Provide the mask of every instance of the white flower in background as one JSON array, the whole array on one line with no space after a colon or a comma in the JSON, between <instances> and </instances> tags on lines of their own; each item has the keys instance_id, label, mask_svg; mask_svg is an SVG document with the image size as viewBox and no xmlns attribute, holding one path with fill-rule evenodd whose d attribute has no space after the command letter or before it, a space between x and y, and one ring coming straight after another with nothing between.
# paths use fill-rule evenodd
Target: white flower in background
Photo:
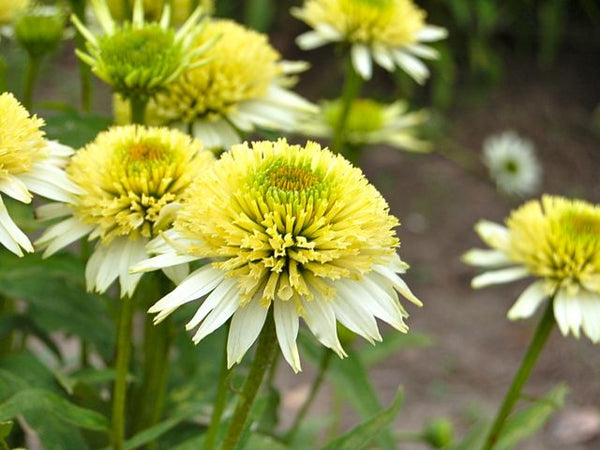
<instances>
[{"instance_id":1,"label":"white flower in background","mask_svg":"<svg viewBox=\"0 0 600 450\"><path fill-rule=\"evenodd\" d=\"M521 137L513 131L509 130L497 135L493 135L485 140L483 146L483 160L489 172L490 176L501 192L509 195L524 196L534 193L541 183L541 167L536 156L532 142Z\"/></svg>"},{"instance_id":2,"label":"white flower in background","mask_svg":"<svg viewBox=\"0 0 600 450\"><path fill-rule=\"evenodd\" d=\"M418 58L435 59L439 56L437 51L424 43L441 40L447 36L447 31L443 28L426 24L425 19L426 13L410 0L306 0L301 8L293 8L291 13L314 29L297 37L297 44L303 49L308 50L333 42L348 42L351 46L351 55L354 68L365 80L372 77L372 61L389 71L394 71L397 65L420 84L424 83L429 75L429 68Z\"/></svg>"},{"instance_id":3,"label":"white flower in background","mask_svg":"<svg viewBox=\"0 0 600 450\"><path fill-rule=\"evenodd\" d=\"M352 144L387 144L404 150L418 152L425 152L431 149L430 144L417 137L419 127L428 119L427 111L408 112L408 103L404 101L399 101L389 104L380 103L370 99L355 99L351 105L348 114L345 127L345 140ZM342 108L342 102L339 98L335 100L323 102L318 113L310 116L301 126L301 131L308 136L331 138L338 123Z\"/></svg>"},{"instance_id":4,"label":"white flower in background","mask_svg":"<svg viewBox=\"0 0 600 450\"><path fill-rule=\"evenodd\" d=\"M44 139L44 132L39 128L45 124L43 120L29 114L27 110L9 93L1 93L0 98L0 192L24 203L30 203L33 197L31 192L56 201L69 201L73 195L82 192L67 177L63 169L73 151L71 148ZM13 253L23 257L22 249L28 252L33 252L33 247L27 236L19 229L10 216L0 194L0 243Z\"/></svg>"}]
</instances>

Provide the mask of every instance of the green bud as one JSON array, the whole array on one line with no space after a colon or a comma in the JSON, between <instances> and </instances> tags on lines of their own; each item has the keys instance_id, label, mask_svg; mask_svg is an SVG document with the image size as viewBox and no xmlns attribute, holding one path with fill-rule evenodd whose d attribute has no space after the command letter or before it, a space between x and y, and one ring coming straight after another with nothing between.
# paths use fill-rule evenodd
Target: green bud
<instances>
[{"instance_id":1,"label":"green bud","mask_svg":"<svg viewBox=\"0 0 600 450\"><path fill-rule=\"evenodd\" d=\"M428 422L423 433L423 439L434 448L444 448L452 442L454 438L454 429L452 424L448 419L442 418L437 418Z\"/></svg>"},{"instance_id":2,"label":"green bud","mask_svg":"<svg viewBox=\"0 0 600 450\"><path fill-rule=\"evenodd\" d=\"M15 37L19 44L34 58L38 58L55 50L62 39L66 20L66 14L62 9L52 6L37 6L24 12L24 13L17 17L14 24Z\"/></svg>"},{"instance_id":3,"label":"green bud","mask_svg":"<svg viewBox=\"0 0 600 450\"><path fill-rule=\"evenodd\" d=\"M356 99L351 104L346 121L345 128L347 132L362 133L366 133L380 130L384 124L384 112L385 106L371 99ZM337 127L342 111L342 103L341 98L333 101L325 102L322 107L325 120L328 125L333 129Z\"/></svg>"}]
</instances>

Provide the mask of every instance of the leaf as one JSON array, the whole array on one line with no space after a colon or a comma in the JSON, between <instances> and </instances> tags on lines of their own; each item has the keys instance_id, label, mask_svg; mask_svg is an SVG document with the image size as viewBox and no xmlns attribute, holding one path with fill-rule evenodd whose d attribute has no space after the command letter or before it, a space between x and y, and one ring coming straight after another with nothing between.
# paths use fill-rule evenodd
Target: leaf
<instances>
[{"instance_id":1,"label":"leaf","mask_svg":"<svg viewBox=\"0 0 600 450\"><path fill-rule=\"evenodd\" d=\"M350 431L339 438L329 443L324 450L331 450L358 449L363 448L393 421L399 411L403 401L403 395L402 390L399 390L396 395L390 407L382 411L367 421L357 426Z\"/></svg>"},{"instance_id":2,"label":"leaf","mask_svg":"<svg viewBox=\"0 0 600 450\"><path fill-rule=\"evenodd\" d=\"M369 377L358 356L352 349L347 349L348 357L344 359L332 358L326 376L333 383L337 390L343 394L353 406L362 419L366 420L378 414L381 410L380 402L374 389L370 382ZM299 340L306 356L317 366L324 348L316 344L303 333ZM382 430L379 437L380 448L387 449L395 449L395 444L389 430Z\"/></svg>"},{"instance_id":3,"label":"leaf","mask_svg":"<svg viewBox=\"0 0 600 450\"><path fill-rule=\"evenodd\" d=\"M73 109L63 108L61 110L49 115L45 116L46 125L45 130L49 139L57 140L63 144L70 146L74 148L79 148L92 141L100 131L106 130L112 123L111 118L93 114L82 114Z\"/></svg>"},{"instance_id":4,"label":"leaf","mask_svg":"<svg viewBox=\"0 0 600 450\"><path fill-rule=\"evenodd\" d=\"M11 431L13 426L13 421L4 421L0 422L0 441L4 441L7 438Z\"/></svg>"},{"instance_id":5,"label":"leaf","mask_svg":"<svg viewBox=\"0 0 600 450\"><path fill-rule=\"evenodd\" d=\"M34 320L26 315L18 313L20 314L7 314L1 317L0 318L0 339L4 338L14 331L22 331L29 335L34 336L40 340L47 348L50 352L54 354L59 361L63 360L59 349L47 332L37 325Z\"/></svg>"},{"instance_id":6,"label":"leaf","mask_svg":"<svg viewBox=\"0 0 600 450\"><path fill-rule=\"evenodd\" d=\"M393 332L385 335L383 341L374 346L372 345L365 345L360 348L358 355L361 361L365 366L369 367L386 359L393 354L405 348L426 347L431 346L434 342L433 338L429 335L422 333L410 333L406 334Z\"/></svg>"},{"instance_id":7,"label":"leaf","mask_svg":"<svg viewBox=\"0 0 600 450\"><path fill-rule=\"evenodd\" d=\"M490 422L486 420L476 423L467 434L467 435L461 442L451 445L447 450L480 450L483 446L483 444L490 426Z\"/></svg>"},{"instance_id":8,"label":"leaf","mask_svg":"<svg viewBox=\"0 0 600 450\"><path fill-rule=\"evenodd\" d=\"M33 411L37 412L42 411L63 421L82 428L93 430L103 431L108 429L108 423L105 417L93 411L79 407L54 393L41 389L32 388L24 390L18 392L0 405L0 421L8 420L13 418L20 414L25 414Z\"/></svg>"},{"instance_id":9,"label":"leaf","mask_svg":"<svg viewBox=\"0 0 600 450\"><path fill-rule=\"evenodd\" d=\"M544 397L537 400L534 404L511 415L506 421L494 450L506 450L514 448L517 443L533 435L539 430L555 411L563 407L568 388L566 385L562 384L556 387L548 394Z\"/></svg>"},{"instance_id":10,"label":"leaf","mask_svg":"<svg viewBox=\"0 0 600 450\"><path fill-rule=\"evenodd\" d=\"M188 413L186 414L180 414L175 417L173 417L144 430L125 442L124 450L134 450L144 445L155 441L164 434L186 419L191 415Z\"/></svg>"}]
</instances>

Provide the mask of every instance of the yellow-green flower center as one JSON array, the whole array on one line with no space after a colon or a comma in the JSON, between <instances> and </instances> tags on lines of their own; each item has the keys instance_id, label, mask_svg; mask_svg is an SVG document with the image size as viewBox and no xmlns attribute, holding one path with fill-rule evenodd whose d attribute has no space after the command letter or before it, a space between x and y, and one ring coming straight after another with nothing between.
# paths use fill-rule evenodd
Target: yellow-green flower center
<instances>
[{"instance_id":1,"label":"yellow-green flower center","mask_svg":"<svg viewBox=\"0 0 600 450\"><path fill-rule=\"evenodd\" d=\"M533 274L551 279L558 282L569 284L577 284L595 285L600 291L600 207L581 201L573 201L558 197L544 196L541 203L537 201L530 202L513 212L507 222L510 232L510 245L508 252L511 259L524 264Z\"/></svg>"},{"instance_id":2,"label":"yellow-green flower center","mask_svg":"<svg viewBox=\"0 0 600 450\"><path fill-rule=\"evenodd\" d=\"M384 105L370 99L355 99L351 105L346 121L346 130L351 133L367 133L379 130L385 125L384 112ZM325 102L323 106L323 113L326 123L333 129L337 128L342 111L342 104L341 99L329 102Z\"/></svg>"},{"instance_id":3,"label":"yellow-green flower center","mask_svg":"<svg viewBox=\"0 0 600 450\"><path fill-rule=\"evenodd\" d=\"M224 20L213 20L207 23L206 28L196 41L195 46L201 46L216 38L216 43L201 57L208 60L206 64L186 72L175 81L169 85L166 93L161 93L150 106L150 114L159 118L162 122L179 121L190 123L200 118L214 120L234 111L240 102L262 97L271 83L281 72L278 62L280 58L279 53L270 46L266 36L248 29L232 21Z\"/></svg>"},{"instance_id":4,"label":"yellow-green flower center","mask_svg":"<svg viewBox=\"0 0 600 450\"><path fill-rule=\"evenodd\" d=\"M180 201L183 193L189 185L213 160L212 154L202 148L201 143L177 131L164 128L146 128L134 126L115 127L98 135L95 141L76 153L68 168L69 177L86 191L76 206L77 214L84 222L98 226L97 233L107 242L117 236L125 235L151 237L168 225L161 215L164 207L171 203Z\"/></svg>"},{"instance_id":5,"label":"yellow-green flower center","mask_svg":"<svg viewBox=\"0 0 600 450\"><path fill-rule=\"evenodd\" d=\"M313 143L308 143L306 147L292 146L282 141L254 143L251 150L246 144L235 146L221 157L207 178L200 179L190 187L186 203L178 215L175 227L185 235L199 241L188 250L199 256L217 258L217 266L239 281L244 302L258 295L266 304L276 299L285 301L302 297L309 299L316 293L326 297L333 295L333 291L326 281L342 278L358 279L393 252L398 243L393 228L398 222L389 215L387 205L378 192L368 183L359 170L352 167L348 162Z\"/></svg>"},{"instance_id":6,"label":"yellow-green flower center","mask_svg":"<svg viewBox=\"0 0 600 450\"><path fill-rule=\"evenodd\" d=\"M0 97L0 178L4 175L17 175L29 171L33 163L46 157L47 153L44 137L44 132L39 129L45 122L34 115L30 117L28 111L9 93L2 93Z\"/></svg>"}]
</instances>

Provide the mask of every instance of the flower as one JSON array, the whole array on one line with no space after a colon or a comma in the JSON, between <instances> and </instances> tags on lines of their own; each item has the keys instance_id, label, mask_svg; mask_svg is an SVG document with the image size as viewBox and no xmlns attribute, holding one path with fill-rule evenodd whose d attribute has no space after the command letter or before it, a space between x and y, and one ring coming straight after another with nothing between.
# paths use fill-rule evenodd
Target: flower
<instances>
[{"instance_id":1,"label":"flower","mask_svg":"<svg viewBox=\"0 0 600 450\"><path fill-rule=\"evenodd\" d=\"M14 29L16 39L29 54L34 58L38 58L56 49L58 45L63 37L66 18L65 12L60 7L48 5L49 6L37 6L33 7L22 14L15 20Z\"/></svg>"},{"instance_id":2,"label":"flower","mask_svg":"<svg viewBox=\"0 0 600 450\"><path fill-rule=\"evenodd\" d=\"M258 336L272 304L277 338L284 357L295 371L301 370L296 342L300 316L321 343L343 357L345 353L337 336L336 321L372 342L382 340L375 321L376 316L404 333L408 330L404 320L408 315L398 300L397 291L414 303L421 304L398 275L409 267L394 252L399 243L393 228L399 223L390 215L387 203L357 168L352 167L348 161L310 141L303 147L280 141L235 145L216 162L210 174L197 180L191 187L174 224L174 229L155 244L161 254L132 268L137 271L150 270L181 262L181 258L212 259L190 275L174 290L151 307L149 312L156 313L155 322L159 322L183 304L208 295L185 328L198 328L192 340L197 343L232 317L227 346L229 367L239 362Z\"/></svg>"},{"instance_id":3,"label":"flower","mask_svg":"<svg viewBox=\"0 0 600 450\"><path fill-rule=\"evenodd\" d=\"M528 140L522 138L513 131L506 131L500 134L489 137L483 143L483 160L489 171L490 176L494 181L501 192L510 195L523 196L535 192L541 182L541 168L535 154L533 144Z\"/></svg>"},{"instance_id":4,"label":"flower","mask_svg":"<svg viewBox=\"0 0 600 450\"><path fill-rule=\"evenodd\" d=\"M146 100L152 97L182 73L186 68L196 66L204 62L197 58L205 49L201 47L192 48L192 43L202 28L196 25L201 15L201 10L197 9L177 32L169 28L170 8L166 6L159 23L145 23L142 0L135 0L132 22L118 27L111 15L105 0L92 0L92 5L105 34L99 38L83 25L76 16L72 16L72 20L87 42L88 53L76 50L77 55L92 68L94 73L112 87L114 91L127 98L134 97Z\"/></svg>"},{"instance_id":5,"label":"flower","mask_svg":"<svg viewBox=\"0 0 600 450\"><path fill-rule=\"evenodd\" d=\"M50 204L38 209L38 215L42 218L68 217L48 228L35 244L44 251L45 258L87 234L91 240L100 238L86 266L86 280L88 289L103 293L118 276L121 287L121 296L132 295L140 278L140 274L130 274L128 269L131 265L148 257L145 248L147 243L170 225L186 188L211 164L214 158L211 153L203 149L202 143L178 131L164 128L148 128L132 125L112 128L99 134L94 141L76 153L67 168L68 177L81 188L83 193L70 202ZM177 280L185 270L182 266L173 271L164 272L171 278Z\"/></svg>"},{"instance_id":6,"label":"flower","mask_svg":"<svg viewBox=\"0 0 600 450\"><path fill-rule=\"evenodd\" d=\"M152 21L159 21L166 4L171 4L172 14L171 20L173 24L179 25L183 24L194 11L196 5L201 7L204 13L211 14L214 12L214 0L201 0L197 1L191 0L174 0L167 2L164 0L143 0L143 6L145 17ZM107 0L106 2L109 8L111 15L117 20L124 20L126 16L126 7L131 9L133 5L134 1L112 0Z\"/></svg>"},{"instance_id":7,"label":"flower","mask_svg":"<svg viewBox=\"0 0 600 450\"><path fill-rule=\"evenodd\" d=\"M18 102L12 94L5 92L0 95L0 192L24 203L30 203L34 193L53 200L68 201L74 193L79 193L79 189L68 180L62 168L73 151L68 147L44 139L44 132L39 128L45 124L43 120L29 114L27 110ZM28 252L33 252L33 248L28 238L17 226L11 218L0 194L0 243L18 256L23 256L22 249Z\"/></svg>"},{"instance_id":8,"label":"flower","mask_svg":"<svg viewBox=\"0 0 600 450\"><path fill-rule=\"evenodd\" d=\"M357 99L351 104L345 127L345 137L348 142L354 144L373 144L377 143L388 144L409 151L423 152L431 150L429 144L416 138L416 128L424 123L428 116L425 111L407 113L408 104L402 101L398 101L388 105L369 99ZM339 98L335 100L323 102L318 113L311 116L301 126L302 131L309 136L332 137L339 120L342 109L342 102Z\"/></svg>"},{"instance_id":9,"label":"flower","mask_svg":"<svg viewBox=\"0 0 600 450\"><path fill-rule=\"evenodd\" d=\"M357 73L365 79L372 78L372 60L388 71L393 71L397 65L422 85L429 75L429 70L419 58L428 59L436 59L439 53L431 47L421 44L444 39L447 35L446 29L439 27L425 24L425 12L419 8L410 0L306 0L302 8L293 8L291 13L314 29L297 37L297 44L304 50L316 48L331 42L348 42L351 46L352 63Z\"/></svg>"},{"instance_id":10,"label":"flower","mask_svg":"<svg viewBox=\"0 0 600 450\"><path fill-rule=\"evenodd\" d=\"M473 279L472 286L478 288L492 284L508 282L531 275L538 278L519 297L507 314L510 320L531 316L543 300L549 297L553 300L554 316L563 335L570 333L579 338L581 329L595 343L600 343L600 206L590 204L584 201L546 195L540 201L534 200L528 202L513 212L506 222L506 227L492 222L482 221L477 224L476 231L482 239L492 250L473 249L463 256L466 263L487 268L502 268L486 272Z\"/></svg>"},{"instance_id":11,"label":"flower","mask_svg":"<svg viewBox=\"0 0 600 450\"><path fill-rule=\"evenodd\" d=\"M188 70L172 83L149 104L146 119L154 124L169 125L189 130L209 148L227 148L242 141L238 130L249 132L256 127L290 131L296 128L301 115L315 110L315 106L283 87L292 80L287 76L305 68L305 64L282 61L279 53L269 45L266 35L248 29L230 20L210 20L207 24L205 30L197 39L194 45L205 48L206 43L218 39L204 56L209 60L201 67Z\"/></svg>"}]
</instances>

